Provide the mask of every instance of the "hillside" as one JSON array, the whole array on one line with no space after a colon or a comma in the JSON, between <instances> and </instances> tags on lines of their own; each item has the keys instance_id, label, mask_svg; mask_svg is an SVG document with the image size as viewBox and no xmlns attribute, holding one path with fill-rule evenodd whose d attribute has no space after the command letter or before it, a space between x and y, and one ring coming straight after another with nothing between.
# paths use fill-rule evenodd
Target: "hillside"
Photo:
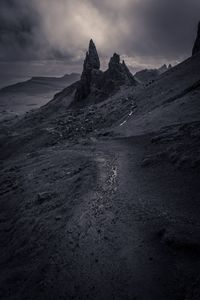
<instances>
[{"instance_id":1,"label":"hillside","mask_svg":"<svg viewBox=\"0 0 200 300\"><path fill-rule=\"evenodd\" d=\"M133 116L129 117L121 129L122 134L135 135L144 133L157 131L162 127L171 125L199 120L199 104L198 106L200 77L199 72L200 55L198 54L192 57L161 75L160 75L158 79L150 85L138 91L134 96L134 100L137 107L137 110Z\"/></svg>"},{"instance_id":2,"label":"hillside","mask_svg":"<svg viewBox=\"0 0 200 300\"><path fill-rule=\"evenodd\" d=\"M57 299L94 300L156 300L195 300L200 299L200 223L199 219L200 211L199 201L200 195L199 178L200 170L200 70L199 31L195 45L195 53L185 61L161 74L148 85L138 83L118 54L114 54L111 58L106 71L101 71L98 53L92 39L86 56L80 80L61 90L45 105L18 118L1 122L0 139L1 184L0 219L0 268L0 298L8 300L38 299L53 300Z\"/></svg>"}]
</instances>

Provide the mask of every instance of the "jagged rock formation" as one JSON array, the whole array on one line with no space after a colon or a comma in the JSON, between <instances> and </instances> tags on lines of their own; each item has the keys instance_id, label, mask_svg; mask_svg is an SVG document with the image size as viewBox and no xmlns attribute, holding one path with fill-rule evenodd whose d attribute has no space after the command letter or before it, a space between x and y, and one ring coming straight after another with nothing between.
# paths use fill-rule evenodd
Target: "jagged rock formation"
<instances>
[{"instance_id":1,"label":"jagged rock formation","mask_svg":"<svg viewBox=\"0 0 200 300\"><path fill-rule=\"evenodd\" d=\"M92 39L91 38L89 45L89 51L86 53L86 57L84 62L83 71L82 73L80 82L75 95L75 100L79 102L80 101L84 99L91 93L92 87L92 82L95 81L96 77L101 74L101 71L99 71L100 67L100 62L96 47Z\"/></svg>"},{"instance_id":2,"label":"jagged rock formation","mask_svg":"<svg viewBox=\"0 0 200 300\"><path fill-rule=\"evenodd\" d=\"M136 86L137 82L134 77L129 70L124 61L120 64L120 57L118 54L114 53L114 54L111 58L109 63L108 68L103 74L99 83L98 84L99 91L101 92L101 95L105 95L105 97L108 97L113 94L120 89L120 87L125 85L128 86L132 86L130 85Z\"/></svg>"},{"instance_id":3,"label":"jagged rock formation","mask_svg":"<svg viewBox=\"0 0 200 300\"><path fill-rule=\"evenodd\" d=\"M100 62L99 57L97 52L96 47L92 39L91 38L89 45L89 50L86 55L86 58L84 64L84 71L91 70L91 69L95 69L99 70L100 68Z\"/></svg>"},{"instance_id":4,"label":"jagged rock formation","mask_svg":"<svg viewBox=\"0 0 200 300\"><path fill-rule=\"evenodd\" d=\"M200 52L200 23L199 21L197 35L193 48L192 53L192 55L194 55L199 52Z\"/></svg>"},{"instance_id":5,"label":"jagged rock formation","mask_svg":"<svg viewBox=\"0 0 200 300\"><path fill-rule=\"evenodd\" d=\"M115 53L111 58L107 69L104 73L100 69L100 63L99 58L94 42L91 40L89 44L89 51L86 53L86 57L84 63L83 70L79 84L75 94L75 97L72 105L76 104L83 105L90 103L100 102L115 93L123 85L137 85L137 81L136 81L123 60L121 64L119 55Z\"/></svg>"},{"instance_id":6,"label":"jagged rock formation","mask_svg":"<svg viewBox=\"0 0 200 300\"><path fill-rule=\"evenodd\" d=\"M105 72L105 76L107 80L108 80L116 81L114 82L121 85L124 84L130 85L131 84L135 85L136 83L134 77L129 70L124 61L121 64L120 61L120 57L118 54L114 53L113 57L111 57L108 70Z\"/></svg>"}]
</instances>

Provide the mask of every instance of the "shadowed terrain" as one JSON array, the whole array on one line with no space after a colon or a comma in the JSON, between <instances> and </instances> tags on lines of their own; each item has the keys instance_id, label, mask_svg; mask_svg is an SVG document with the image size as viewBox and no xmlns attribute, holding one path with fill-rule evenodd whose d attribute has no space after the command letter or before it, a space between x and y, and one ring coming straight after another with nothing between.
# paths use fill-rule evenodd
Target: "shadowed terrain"
<instances>
[{"instance_id":1,"label":"shadowed terrain","mask_svg":"<svg viewBox=\"0 0 200 300\"><path fill-rule=\"evenodd\" d=\"M200 163L200 108L199 104L200 78L200 52L195 50L194 55L178 65L157 76L155 80L146 85L140 84L129 71L125 63L121 62L118 54L113 55L105 72L100 70L100 63L94 42L90 41L81 79L56 94L52 100L45 105L22 116L1 122L0 142L1 171L0 232L0 262L1 266L0 279L0 298L9 300L42 299L69 299L162 300L196 300L200 298L200 223L199 219L200 209L199 203L200 195L199 179Z\"/></svg>"}]
</instances>

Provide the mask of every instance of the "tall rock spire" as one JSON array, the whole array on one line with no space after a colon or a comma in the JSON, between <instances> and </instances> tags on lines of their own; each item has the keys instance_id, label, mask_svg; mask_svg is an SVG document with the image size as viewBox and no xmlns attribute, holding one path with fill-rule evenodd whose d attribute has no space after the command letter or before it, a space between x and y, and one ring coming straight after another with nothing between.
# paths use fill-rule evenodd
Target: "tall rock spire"
<instances>
[{"instance_id":1,"label":"tall rock spire","mask_svg":"<svg viewBox=\"0 0 200 300\"><path fill-rule=\"evenodd\" d=\"M193 55L194 55L199 52L200 52L200 23L199 21L197 35L196 40L193 47L192 54Z\"/></svg>"},{"instance_id":2,"label":"tall rock spire","mask_svg":"<svg viewBox=\"0 0 200 300\"><path fill-rule=\"evenodd\" d=\"M91 39L89 43L89 49L86 54L86 57L84 61L83 70L81 77L81 79L75 95L75 100L79 102L84 99L90 94L92 85L93 79L99 71L100 67L100 62L96 47L92 39Z\"/></svg>"},{"instance_id":3,"label":"tall rock spire","mask_svg":"<svg viewBox=\"0 0 200 300\"><path fill-rule=\"evenodd\" d=\"M89 48L86 54L86 57L84 61L83 70L78 86L76 90L74 100L71 106L77 107L83 106L90 103L95 103L103 101L113 95L118 91L119 91L121 86L136 86L137 82L134 77L129 70L124 61L121 64L120 59L120 55L116 53L111 57L108 68L104 73L100 69L100 62L98 54L94 43L92 38L89 43Z\"/></svg>"},{"instance_id":4,"label":"tall rock spire","mask_svg":"<svg viewBox=\"0 0 200 300\"><path fill-rule=\"evenodd\" d=\"M89 50L86 55L85 63L85 67L92 69L96 69L99 70L100 68L100 62L99 57L97 52L96 47L92 39L91 39L89 43Z\"/></svg>"}]
</instances>

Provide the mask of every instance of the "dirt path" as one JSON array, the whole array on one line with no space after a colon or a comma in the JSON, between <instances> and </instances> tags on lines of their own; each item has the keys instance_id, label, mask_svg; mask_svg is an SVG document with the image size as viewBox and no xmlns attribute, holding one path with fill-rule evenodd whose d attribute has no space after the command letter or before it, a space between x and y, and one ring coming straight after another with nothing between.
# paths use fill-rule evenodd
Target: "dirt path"
<instances>
[{"instance_id":1,"label":"dirt path","mask_svg":"<svg viewBox=\"0 0 200 300\"><path fill-rule=\"evenodd\" d=\"M172 166L162 165L147 169L141 167L141 162L150 139L138 137L131 140L122 140L97 145L97 149L102 151L97 160L99 168L99 173L97 189L93 194L88 196L87 212L81 219L82 225L90 222L89 230L82 241L82 246L78 253L82 257L77 266L87 266L85 270L87 277L84 281L83 285L86 291L85 298L89 289L89 299L181 299L186 298L193 288L193 283L198 277L199 256L193 255L199 247L196 242L200 233L200 224L198 218L199 209L197 201L199 193L197 176L175 170ZM95 258L95 264L91 266L91 257L86 255L91 251ZM90 289L91 283L94 283L94 291ZM192 200L188 204L189 196ZM194 236L190 237L192 231Z\"/></svg>"},{"instance_id":2,"label":"dirt path","mask_svg":"<svg viewBox=\"0 0 200 300\"><path fill-rule=\"evenodd\" d=\"M1 266L0 282L2 299L49 299L89 299L93 300L104 299L115 300L196 299L189 296L195 285L198 286L198 273L200 262L198 243L193 243L199 238L199 189L195 177L175 170L170 166L157 165L152 168L143 168L140 163L149 144L149 137L138 137L138 138L96 142L91 146L77 146L73 149L57 147L34 154L15 162L15 169L11 170L6 165L7 174L16 178L16 189L11 187L4 177L5 188L1 204L1 214L7 212L7 219L1 217L0 229L2 233ZM191 230L194 236L187 241ZM191 200L188 205L188 196Z\"/></svg>"}]
</instances>

